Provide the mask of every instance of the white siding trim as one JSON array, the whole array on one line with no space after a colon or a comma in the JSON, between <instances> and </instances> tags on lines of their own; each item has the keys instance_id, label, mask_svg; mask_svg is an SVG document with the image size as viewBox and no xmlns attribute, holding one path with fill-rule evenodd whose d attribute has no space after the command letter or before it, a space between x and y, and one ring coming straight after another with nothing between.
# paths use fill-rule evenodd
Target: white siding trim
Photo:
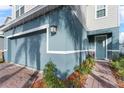
<instances>
[{"instance_id":1,"label":"white siding trim","mask_svg":"<svg viewBox=\"0 0 124 93\"><path fill-rule=\"evenodd\" d=\"M16 34L5 37L8 39L13 37L17 37L18 36L27 34L31 33L35 31L39 31L45 29L46 29L46 53L51 54L70 54L74 53L87 52L95 52L96 54L96 37L98 37L97 35L95 38L95 49L83 50L77 50L63 51L55 51L49 50L49 24L47 24L36 28L34 28L30 30L28 30L24 32L20 32ZM116 52L120 50L107 50L107 35L106 37L106 60L107 58L107 51L111 51L114 52L112 51ZM9 50L8 49L4 49L5 52ZM96 55L95 53L95 57L96 59ZM100 36L101 36L101 35L100 34Z\"/></svg>"},{"instance_id":2,"label":"white siding trim","mask_svg":"<svg viewBox=\"0 0 124 93\"><path fill-rule=\"evenodd\" d=\"M96 50L76 50L74 51L46 51L50 54L70 54L83 52L94 52Z\"/></svg>"},{"instance_id":3,"label":"white siding trim","mask_svg":"<svg viewBox=\"0 0 124 93\"><path fill-rule=\"evenodd\" d=\"M87 52L90 51L92 52L96 51L91 49L87 50L79 50L65 51L55 51L49 50L49 24L48 24L35 28L33 28L33 29L22 32L17 33L13 35L7 36L6 38L8 39L22 35L28 34L34 32L35 31L39 31L45 29L46 29L46 53L51 54L69 54L83 52ZM7 49L6 50L7 52Z\"/></svg>"},{"instance_id":4,"label":"white siding trim","mask_svg":"<svg viewBox=\"0 0 124 93\"><path fill-rule=\"evenodd\" d=\"M120 52L120 50L108 50L106 51L115 52Z\"/></svg>"},{"instance_id":5,"label":"white siding trim","mask_svg":"<svg viewBox=\"0 0 124 93\"><path fill-rule=\"evenodd\" d=\"M6 52L9 50L5 49L2 51Z\"/></svg>"}]
</instances>

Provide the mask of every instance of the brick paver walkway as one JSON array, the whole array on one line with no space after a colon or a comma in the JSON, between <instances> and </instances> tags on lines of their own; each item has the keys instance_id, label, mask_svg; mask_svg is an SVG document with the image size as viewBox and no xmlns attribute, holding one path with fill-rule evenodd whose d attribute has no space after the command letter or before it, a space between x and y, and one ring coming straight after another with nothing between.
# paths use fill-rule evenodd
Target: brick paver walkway
<instances>
[{"instance_id":1,"label":"brick paver walkway","mask_svg":"<svg viewBox=\"0 0 124 93\"><path fill-rule=\"evenodd\" d=\"M113 76L111 71L109 67L107 62L96 62L96 63L95 67L90 75L89 75L87 80L86 83L85 87L88 88L114 88L118 87L115 79L114 76Z\"/></svg>"},{"instance_id":2,"label":"brick paver walkway","mask_svg":"<svg viewBox=\"0 0 124 93\"><path fill-rule=\"evenodd\" d=\"M41 75L38 71L30 70L22 66L18 66L13 64L7 63L3 63L1 64L0 65L0 87L7 88L24 88L31 87L32 82L38 78L39 78L40 74Z\"/></svg>"}]
</instances>

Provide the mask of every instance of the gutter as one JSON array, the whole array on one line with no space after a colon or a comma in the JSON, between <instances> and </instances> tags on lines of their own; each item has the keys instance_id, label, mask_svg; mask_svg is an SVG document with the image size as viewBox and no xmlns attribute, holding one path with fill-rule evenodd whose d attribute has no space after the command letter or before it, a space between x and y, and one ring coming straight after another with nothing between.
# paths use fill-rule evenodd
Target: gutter
<instances>
[{"instance_id":1,"label":"gutter","mask_svg":"<svg viewBox=\"0 0 124 93\"><path fill-rule=\"evenodd\" d=\"M87 35L90 35L88 36L93 35L104 34L108 33L112 33L113 31L113 29L117 29L117 32L119 27L110 27L112 28L107 28L94 30L90 31L87 30Z\"/></svg>"},{"instance_id":2,"label":"gutter","mask_svg":"<svg viewBox=\"0 0 124 93\"><path fill-rule=\"evenodd\" d=\"M3 27L0 29L0 30L5 32L6 31L13 28L18 26L19 25L24 24L24 23L33 19L46 13L60 6L58 5L39 5L37 6L25 13L21 16L17 18L16 19L11 21Z\"/></svg>"}]
</instances>

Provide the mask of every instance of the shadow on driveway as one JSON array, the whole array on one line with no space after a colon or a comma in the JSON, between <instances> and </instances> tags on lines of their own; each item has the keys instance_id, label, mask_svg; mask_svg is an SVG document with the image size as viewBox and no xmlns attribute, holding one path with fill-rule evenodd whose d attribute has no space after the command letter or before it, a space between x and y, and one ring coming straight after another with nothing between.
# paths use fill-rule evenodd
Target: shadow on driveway
<instances>
[{"instance_id":1,"label":"shadow on driveway","mask_svg":"<svg viewBox=\"0 0 124 93\"><path fill-rule=\"evenodd\" d=\"M41 76L42 78L42 76L38 71L34 71L30 69L30 70L23 66L18 66L13 64L7 63L4 63L0 64L0 87L7 88L27 88L31 87L31 85L35 79Z\"/></svg>"}]
</instances>

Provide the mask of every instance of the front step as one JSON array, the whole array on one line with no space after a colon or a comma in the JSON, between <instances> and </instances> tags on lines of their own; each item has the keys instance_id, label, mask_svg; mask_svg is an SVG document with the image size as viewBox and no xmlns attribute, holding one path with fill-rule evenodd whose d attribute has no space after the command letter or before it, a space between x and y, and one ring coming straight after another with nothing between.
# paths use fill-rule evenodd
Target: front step
<instances>
[{"instance_id":1,"label":"front step","mask_svg":"<svg viewBox=\"0 0 124 93\"><path fill-rule=\"evenodd\" d=\"M97 62L110 62L110 60L94 60Z\"/></svg>"}]
</instances>

